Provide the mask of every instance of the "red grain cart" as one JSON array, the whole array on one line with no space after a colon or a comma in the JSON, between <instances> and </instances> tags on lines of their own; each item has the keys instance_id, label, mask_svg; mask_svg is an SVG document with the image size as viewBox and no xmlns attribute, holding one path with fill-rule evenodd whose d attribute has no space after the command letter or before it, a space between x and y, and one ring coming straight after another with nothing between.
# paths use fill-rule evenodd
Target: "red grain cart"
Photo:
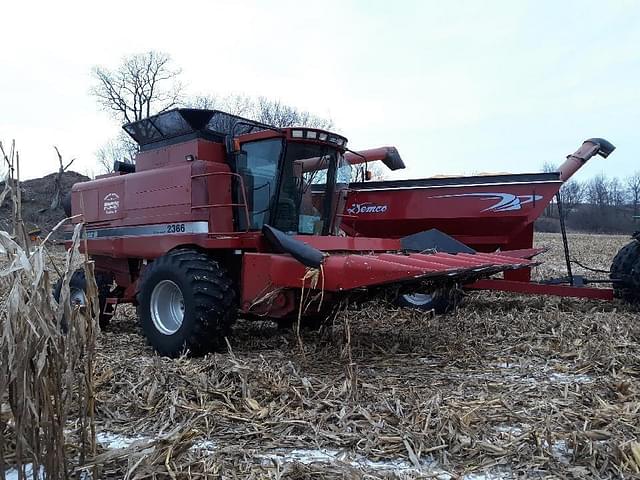
<instances>
[{"instance_id":1,"label":"red grain cart","mask_svg":"<svg viewBox=\"0 0 640 480\"><path fill-rule=\"evenodd\" d=\"M587 139L576 152L570 155L556 173L506 174L381 181L364 181L350 185L343 215L343 230L354 237L375 234L391 238L400 238L430 229L438 229L479 252L508 252L530 258L541 251L533 248L533 232L534 222L557 195L562 185L595 154L606 158L616 147L602 138ZM530 282L530 268L506 272L503 279L485 279L466 286L472 288L481 288L528 293L612 299L614 294L612 289L584 287L589 280L573 275L567 258L568 276L542 284ZM640 278L640 250L635 238L614 260L611 280L618 291L637 289L628 282L633 263L638 260L637 271ZM378 149L349 153L346 157L353 165L382 160L391 170L405 167L394 147L383 147ZM428 306L432 305L430 295L422 296Z\"/></svg>"}]
</instances>

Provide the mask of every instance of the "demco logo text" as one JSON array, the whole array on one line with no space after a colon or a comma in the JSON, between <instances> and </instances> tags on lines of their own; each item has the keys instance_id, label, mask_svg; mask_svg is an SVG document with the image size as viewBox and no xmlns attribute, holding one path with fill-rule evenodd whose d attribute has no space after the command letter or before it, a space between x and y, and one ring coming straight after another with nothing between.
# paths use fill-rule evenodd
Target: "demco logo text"
<instances>
[{"instance_id":1,"label":"demco logo text","mask_svg":"<svg viewBox=\"0 0 640 480\"><path fill-rule=\"evenodd\" d=\"M370 202L363 203L352 203L350 207L346 209L349 214L368 214L383 213L388 210L388 206L385 204L377 204Z\"/></svg>"}]
</instances>

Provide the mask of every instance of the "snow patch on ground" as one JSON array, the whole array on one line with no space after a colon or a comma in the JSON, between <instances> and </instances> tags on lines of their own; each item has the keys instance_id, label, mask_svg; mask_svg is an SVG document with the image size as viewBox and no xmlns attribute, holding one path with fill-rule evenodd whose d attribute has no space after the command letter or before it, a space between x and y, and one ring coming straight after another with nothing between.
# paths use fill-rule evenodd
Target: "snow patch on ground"
<instances>
[{"instance_id":1,"label":"snow patch on ground","mask_svg":"<svg viewBox=\"0 0 640 480\"><path fill-rule=\"evenodd\" d=\"M525 368L515 365L511 365L506 367L501 364L494 364L495 369L483 372L470 374L477 378L491 382L509 382L517 384L534 386L537 385L551 385L580 384L591 383L595 381L594 378L586 374L556 372L543 369ZM459 377L468 377L468 373L464 375L460 374ZM506 371L494 371L496 370L508 370Z\"/></svg>"},{"instance_id":2,"label":"snow patch on ground","mask_svg":"<svg viewBox=\"0 0 640 480\"><path fill-rule=\"evenodd\" d=\"M275 451L256 454L256 458L266 464L277 463L277 464L298 463L307 465L317 463L337 465L342 465L366 471L384 472L410 476L418 475L441 480L451 480L456 477L465 480L505 480L514 478L509 470L495 470L488 472L469 473L461 477L454 475L439 467L436 461L429 459L420 459L418 466L404 459L382 460L373 460L364 456L332 449L283 449ZM96 433L96 439L99 444L108 449L118 449L127 448L135 443L145 441L151 441L152 437L144 436L128 436L106 431ZM213 440L201 440L193 444L191 449L209 453L215 452L219 445ZM524 432L521 427L505 425L496 427L496 431L516 436ZM17 480L17 471L15 477L6 477L10 480Z\"/></svg>"},{"instance_id":3,"label":"snow patch on ground","mask_svg":"<svg viewBox=\"0 0 640 480\"><path fill-rule=\"evenodd\" d=\"M556 440L551 446L552 455L562 463L568 464L569 463L574 452L572 448L569 448L565 440Z\"/></svg>"},{"instance_id":4,"label":"snow patch on ground","mask_svg":"<svg viewBox=\"0 0 640 480\"><path fill-rule=\"evenodd\" d=\"M509 436L516 437L521 436L525 431L525 429L528 430L530 426L526 424L520 426L512 425L500 425L493 427L495 431L501 434L505 434Z\"/></svg>"},{"instance_id":5,"label":"snow patch on ground","mask_svg":"<svg viewBox=\"0 0 640 480\"><path fill-rule=\"evenodd\" d=\"M211 440L203 440L198 442L197 442L192 446L192 450L197 450L210 452L214 452L218 447L217 448L217 443Z\"/></svg>"},{"instance_id":6,"label":"snow patch on ground","mask_svg":"<svg viewBox=\"0 0 640 480\"><path fill-rule=\"evenodd\" d=\"M305 464L322 463L347 466L368 471L384 472L402 475L418 475L439 480L451 480L456 477L465 480L505 480L514 478L509 471L501 471L470 473L460 477L454 475L438 467L437 461L429 460L421 460L419 466L402 459L390 460L372 460L364 456L350 454L336 450L326 449L295 449L291 450L282 450L271 453L255 455L264 461L282 464L287 463L296 463Z\"/></svg>"},{"instance_id":7,"label":"snow patch on ground","mask_svg":"<svg viewBox=\"0 0 640 480\"><path fill-rule=\"evenodd\" d=\"M96 435L96 442L104 447L108 449L120 449L127 448L137 442L148 440L148 438L143 436L126 436L111 432L98 432Z\"/></svg>"},{"instance_id":8,"label":"snow patch on ground","mask_svg":"<svg viewBox=\"0 0 640 480\"><path fill-rule=\"evenodd\" d=\"M5 471L5 480L19 480L19 474L18 469L14 468ZM34 478L33 465L30 463L25 465L26 478L30 480ZM37 480L43 480L45 477L44 468L41 466L38 471L36 475Z\"/></svg>"},{"instance_id":9,"label":"snow patch on ground","mask_svg":"<svg viewBox=\"0 0 640 480\"><path fill-rule=\"evenodd\" d=\"M153 438L149 436L129 436L120 434L113 432L103 431L96 434L96 442L107 449L120 449L127 448L138 442L149 442L153 440ZM202 440L194 443L191 448L193 450L212 452L217 449L217 443L212 440Z\"/></svg>"},{"instance_id":10,"label":"snow patch on ground","mask_svg":"<svg viewBox=\"0 0 640 480\"><path fill-rule=\"evenodd\" d=\"M584 374L578 374L556 373L552 373L548 376L550 380L555 383L591 383L595 380L591 376Z\"/></svg>"},{"instance_id":11,"label":"snow patch on ground","mask_svg":"<svg viewBox=\"0 0 640 480\"><path fill-rule=\"evenodd\" d=\"M502 369L509 369L518 368L520 365L516 363L513 363L501 362L499 363L493 364L494 367Z\"/></svg>"}]
</instances>

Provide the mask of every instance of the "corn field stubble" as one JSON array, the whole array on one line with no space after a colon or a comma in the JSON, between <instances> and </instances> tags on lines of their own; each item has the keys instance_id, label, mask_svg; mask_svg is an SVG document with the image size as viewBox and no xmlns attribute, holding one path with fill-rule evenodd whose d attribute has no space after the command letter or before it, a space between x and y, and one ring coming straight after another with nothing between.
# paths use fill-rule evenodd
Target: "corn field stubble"
<instances>
[{"instance_id":1,"label":"corn field stubble","mask_svg":"<svg viewBox=\"0 0 640 480\"><path fill-rule=\"evenodd\" d=\"M382 300L339 313L332 326L320 332L302 332L303 355L294 332L279 332L271 322L238 321L227 352L197 358L166 359L156 356L139 334L133 307L120 306L108 330L98 333L95 356L94 388L97 455L88 461L100 478L463 478L629 478L640 475L640 346L637 310L620 303L473 292L456 313L439 316L398 309ZM586 265L607 269L616 250L627 241L626 237L570 235L575 258ZM564 274L561 239L556 234L537 235L536 244L553 248L541 258L547 262L533 273L537 277Z\"/></svg>"}]
</instances>

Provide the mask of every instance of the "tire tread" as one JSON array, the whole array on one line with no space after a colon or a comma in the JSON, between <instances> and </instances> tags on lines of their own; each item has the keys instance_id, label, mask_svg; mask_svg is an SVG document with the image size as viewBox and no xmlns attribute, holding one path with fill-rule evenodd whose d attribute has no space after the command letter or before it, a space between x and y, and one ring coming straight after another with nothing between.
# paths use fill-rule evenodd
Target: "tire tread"
<instances>
[{"instance_id":1,"label":"tire tread","mask_svg":"<svg viewBox=\"0 0 640 480\"><path fill-rule=\"evenodd\" d=\"M232 282L223 266L217 261L205 253L190 249L178 249L154 260L144 271L141 278L138 296L139 309L144 305L143 290L153 288L144 284L150 276L160 271L180 271L184 276L191 291L194 303L193 310L195 317L190 331L185 333L184 341L181 349L177 350L168 345L163 345L150 339L154 334L148 335L145 329L154 327L141 322L148 342L161 354L176 357L184 348L197 355L203 354L212 349L218 349L224 345L224 339L229 333L235 318L235 293ZM142 311L138 315L142 319Z\"/></svg>"}]
</instances>

